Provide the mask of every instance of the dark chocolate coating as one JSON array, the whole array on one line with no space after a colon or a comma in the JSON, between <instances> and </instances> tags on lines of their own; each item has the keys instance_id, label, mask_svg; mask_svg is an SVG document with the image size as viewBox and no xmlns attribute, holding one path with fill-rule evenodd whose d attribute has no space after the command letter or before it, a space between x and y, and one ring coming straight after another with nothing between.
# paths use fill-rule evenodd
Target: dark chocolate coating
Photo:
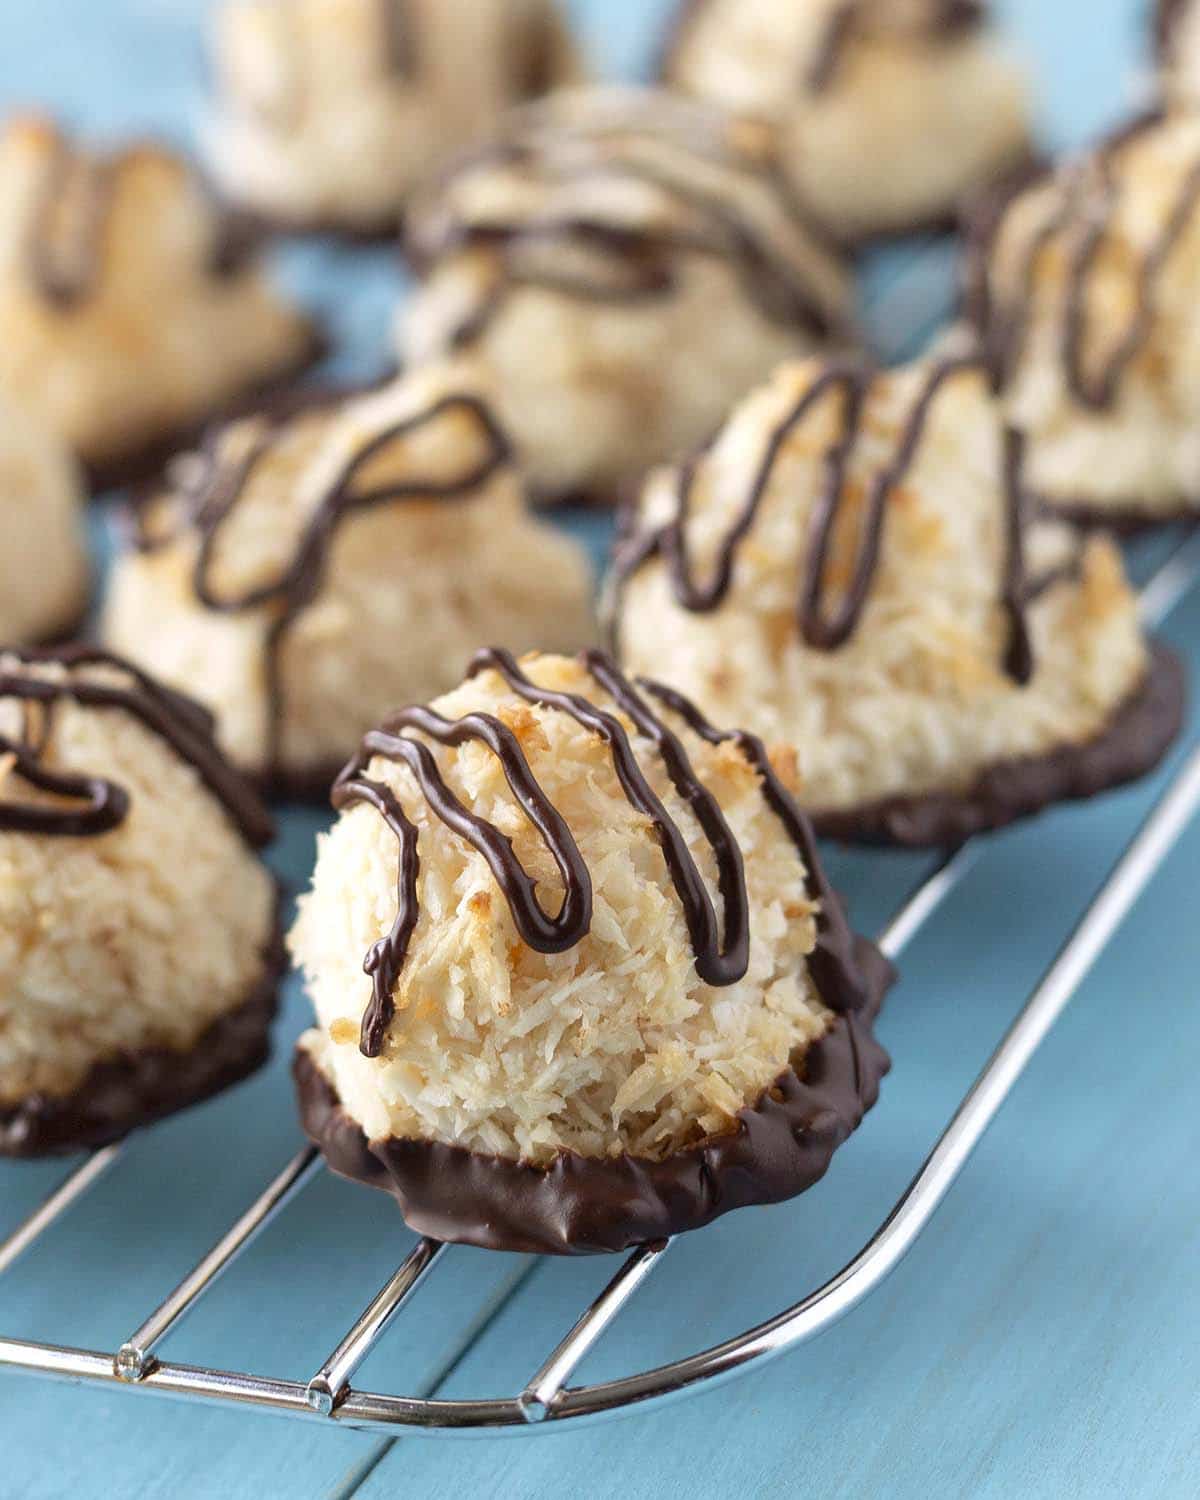
<instances>
[{"instance_id":1,"label":"dark chocolate coating","mask_svg":"<svg viewBox=\"0 0 1200 1500\"><path fill-rule=\"evenodd\" d=\"M61 664L69 674L62 682L27 674L0 675L0 700L14 700L23 705L25 725L18 740L0 736L0 753L14 757L13 777L31 787L70 800L70 804L0 800L0 831L49 837L80 838L102 835L119 827L128 815L130 799L124 788L100 778L51 770L42 763L42 755L51 736L55 706L65 701L100 710L115 710L130 715L194 769L251 848L260 848L274 840L274 824L251 785L229 764L215 741L212 716L191 698L162 686L124 659L92 646L70 645L54 648L15 650L9 653L25 665ZM112 668L128 680L120 685L75 674L91 665Z\"/></svg>"},{"instance_id":2,"label":"dark chocolate coating","mask_svg":"<svg viewBox=\"0 0 1200 1500\"><path fill-rule=\"evenodd\" d=\"M1042 512L1089 532L1106 532L1117 538L1128 539L1173 525L1194 525L1200 513L1200 497L1167 510L1157 511L1128 502L1113 504L1061 499L1044 495L1031 496Z\"/></svg>"},{"instance_id":3,"label":"dark chocolate coating","mask_svg":"<svg viewBox=\"0 0 1200 1500\"><path fill-rule=\"evenodd\" d=\"M829 1032L810 1047L753 1106L740 1110L736 1127L659 1161L625 1155L597 1159L564 1152L547 1168L427 1141L392 1139L370 1143L306 1051L297 1049L294 1068L303 1127L337 1173L393 1194L410 1229L442 1240L505 1251L570 1255L623 1251L637 1244L699 1228L733 1209L781 1201L809 1188L825 1174L833 1155L875 1103L890 1060L873 1036L872 1022L895 974L871 944L859 941L855 955L866 985L863 1008L838 1015Z\"/></svg>"},{"instance_id":4,"label":"dark chocolate coating","mask_svg":"<svg viewBox=\"0 0 1200 1500\"><path fill-rule=\"evenodd\" d=\"M613 630L614 644L619 644L621 600L627 582L652 558L662 558L680 607L693 613L713 613L724 603L732 586L739 550L752 531L790 437L815 407L830 397L841 401L843 433L826 455L826 477L813 512L810 541L804 561L797 615L797 634L810 649L833 652L845 644L857 630L881 561L888 500L904 481L917 458L935 402L945 385L960 375L985 372L979 358L935 362L904 424L892 462L873 477L868 494L853 578L834 614L824 602L831 548L848 494L847 473L863 434L863 417L875 371L855 364L829 364L773 429L742 506L719 547L709 580L697 580L687 548L687 521L696 474L706 455L702 451L679 470L675 516L655 530L640 535L628 529L614 552L613 570L617 594ZM1023 541L1026 501L1022 480L1024 441L1012 430L1005 431L1004 483L1008 547L1000 595L1011 625L1003 667L1016 683L1028 683L1034 670L1027 609L1047 582L1027 578Z\"/></svg>"},{"instance_id":5,"label":"dark chocolate coating","mask_svg":"<svg viewBox=\"0 0 1200 1500\"><path fill-rule=\"evenodd\" d=\"M97 1063L77 1089L67 1096L32 1095L13 1106L0 1103L0 1157L34 1158L99 1148L155 1121L215 1095L259 1069L270 1054L269 1031L276 1012L279 981L287 966L278 924L275 935L263 955L264 972L242 1002L215 1020L189 1049L182 1051L164 1048L145 1049Z\"/></svg>"},{"instance_id":6,"label":"dark chocolate coating","mask_svg":"<svg viewBox=\"0 0 1200 1500\"><path fill-rule=\"evenodd\" d=\"M1082 745L1064 745L1040 755L1015 758L983 771L968 792L892 798L853 809L812 813L813 822L820 835L851 843L913 847L953 847L978 834L997 829L1063 801L1087 799L1119 785L1139 779L1160 763L1182 727L1186 698L1186 680L1182 663L1167 647L1154 642L1147 677L1118 709L1103 733Z\"/></svg>"}]
</instances>

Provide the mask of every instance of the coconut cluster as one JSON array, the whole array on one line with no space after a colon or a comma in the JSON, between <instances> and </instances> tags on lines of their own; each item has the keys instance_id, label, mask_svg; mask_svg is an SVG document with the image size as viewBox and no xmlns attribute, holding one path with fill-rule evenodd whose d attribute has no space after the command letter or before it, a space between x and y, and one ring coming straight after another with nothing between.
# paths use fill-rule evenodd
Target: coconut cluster
<instances>
[{"instance_id":1,"label":"coconut cluster","mask_svg":"<svg viewBox=\"0 0 1200 1500\"><path fill-rule=\"evenodd\" d=\"M506 107L578 78L579 64L557 0L476 0L469 6L396 0L230 0L218 12L214 28L214 50L221 93L221 113L211 132L211 154L219 179L234 199L283 224L370 232L394 227L413 187L446 154L485 134Z\"/></svg>"},{"instance_id":2,"label":"coconut cluster","mask_svg":"<svg viewBox=\"0 0 1200 1500\"><path fill-rule=\"evenodd\" d=\"M1016 194L977 246L973 308L975 324L1003 368L1007 414L1030 436L1029 482L1038 495L1058 506L1083 509L1093 518L1156 521L1195 510L1200 503L1200 448L1194 415L1200 407L1200 325L1193 288L1200 259L1200 118L1183 116L1139 125Z\"/></svg>"},{"instance_id":3,"label":"coconut cluster","mask_svg":"<svg viewBox=\"0 0 1200 1500\"><path fill-rule=\"evenodd\" d=\"M80 476L67 451L26 412L4 399L0 404L0 641L25 645L65 636L79 623L87 605L90 569L86 546Z\"/></svg>"},{"instance_id":4,"label":"coconut cluster","mask_svg":"<svg viewBox=\"0 0 1200 1500\"><path fill-rule=\"evenodd\" d=\"M619 777L610 745L567 713L517 694L499 673L488 668L431 705L447 721L485 714L510 730L550 805L564 821L590 875L593 914L587 932L564 952L538 952L520 937L508 902L483 854L436 817L408 765L386 755L368 756L364 775L388 792L415 829L419 860L419 914L392 998L394 1011L379 1055L366 1056L360 1045L364 1013L373 997L363 958L391 929L396 918L400 845L392 828L371 804L350 805L321 842L311 892L303 899L290 947L306 975L319 1024L301 1043L369 1142L419 1139L543 1167L562 1153L658 1160L737 1127L737 1117L827 1033L834 1019L810 972L820 910L800 851L764 795L762 774L739 741L710 744L657 703L702 785L713 795L741 852L749 914L749 965L737 983L714 986L701 979L683 908L655 828L633 805ZM517 803L498 757L475 739L447 748L413 730L404 733L429 745L440 775L464 808L508 838L547 913L563 905L565 885L544 841ZM683 837L720 914L715 856L690 804L676 791L660 754L580 660L541 655L523 659L520 669L537 688L574 694L615 715L641 768Z\"/></svg>"},{"instance_id":5,"label":"coconut cluster","mask_svg":"<svg viewBox=\"0 0 1200 1500\"><path fill-rule=\"evenodd\" d=\"M782 160L793 184L816 213L845 239L905 231L950 217L965 195L1029 153L1030 111L1024 74L989 35L984 8L938 0L808 0L794 5L771 0L684 0L664 64L667 83L744 115L773 122L779 128Z\"/></svg>"},{"instance_id":6,"label":"coconut cluster","mask_svg":"<svg viewBox=\"0 0 1200 1500\"><path fill-rule=\"evenodd\" d=\"M186 687L216 712L222 743L236 763L257 777L321 794L364 732L397 704L432 697L456 681L481 640L506 639L522 650L544 641L575 650L593 636L591 574L581 546L528 512L520 478L485 392L468 369L431 364L379 390L336 396L236 422L216 432L206 451L175 463L169 488L142 514L142 544L121 556L114 569L104 625L106 640L170 682Z\"/></svg>"},{"instance_id":7,"label":"coconut cluster","mask_svg":"<svg viewBox=\"0 0 1200 1500\"><path fill-rule=\"evenodd\" d=\"M308 361L314 350L315 332L307 319L272 292L255 258L232 236L230 224L182 158L156 145L134 145L109 156L91 153L40 117L19 117L0 134L0 389L16 396L94 470L108 472L271 379Z\"/></svg>"},{"instance_id":8,"label":"coconut cluster","mask_svg":"<svg viewBox=\"0 0 1200 1500\"><path fill-rule=\"evenodd\" d=\"M469 349L494 372L500 411L538 491L552 498L579 492L613 504L624 482L703 439L738 397L788 354L848 339L852 289L846 267L791 199L776 170L769 134L688 101L653 91L607 88L569 92L507 118L492 146L467 156L415 202L409 220L409 247L423 278L400 326L401 357L414 362L455 349Z\"/></svg>"},{"instance_id":9,"label":"coconut cluster","mask_svg":"<svg viewBox=\"0 0 1200 1500\"><path fill-rule=\"evenodd\" d=\"M641 563L618 571L613 623L626 669L666 678L720 722L744 723L784 755L796 755L800 800L817 813L855 809L889 798L966 792L990 766L1089 742L1104 729L1147 672L1147 649L1119 555L1106 539L1082 543L1060 522L1034 519L1022 536L1032 671L1024 682L1008 670L1015 634L1004 591L1013 545L1003 425L984 369L970 364L947 376L931 401L911 463L885 495L877 556L859 618L845 640L812 644L801 624L807 577L811 580L816 515L829 498L830 458L853 433L822 580L822 621L836 620L862 564L872 489L896 465L916 408L938 366L922 363L869 378L856 425L843 384L811 400L829 367L813 362L786 367L739 408L693 470L681 529L681 470L662 469L648 481L622 551ZM728 589L712 607L689 607L681 598L667 550L645 544L673 525L697 589L705 591L764 471L767 476L753 520L733 549ZM773 438L807 400L811 403L768 461Z\"/></svg>"},{"instance_id":10,"label":"coconut cluster","mask_svg":"<svg viewBox=\"0 0 1200 1500\"><path fill-rule=\"evenodd\" d=\"M276 892L272 877L197 769L151 728L122 707L95 707L62 696L49 707L20 700L12 685L30 680L57 686L80 681L121 691L136 686L132 673L118 665L29 660L0 654L0 1115L35 1098L39 1108L80 1091L96 1068L164 1050L183 1059L207 1030L268 983L275 970ZM106 782L128 801L124 816L108 831L52 837L10 827L4 814L13 806L66 810L80 803L25 780L14 748L33 745L38 773Z\"/></svg>"}]
</instances>

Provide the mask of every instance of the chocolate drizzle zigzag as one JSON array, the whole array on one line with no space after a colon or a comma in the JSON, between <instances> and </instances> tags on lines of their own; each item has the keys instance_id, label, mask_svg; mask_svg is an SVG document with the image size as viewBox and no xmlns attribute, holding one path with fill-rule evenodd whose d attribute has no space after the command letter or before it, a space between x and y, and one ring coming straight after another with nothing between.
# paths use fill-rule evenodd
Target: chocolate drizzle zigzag
<instances>
[{"instance_id":1,"label":"chocolate drizzle zigzag","mask_svg":"<svg viewBox=\"0 0 1200 1500\"><path fill-rule=\"evenodd\" d=\"M106 157L90 160L77 151L61 133L55 130L51 158L39 188L25 246L27 272L39 296L64 314L81 307L95 295L102 279L109 231L121 174L137 152L157 150L150 143L132 144ZM228 277L240 270L257 247L260 237L245 217L224 208L201 180L218 225L208 266L213 276ZM62 209L76 199L70 220L64 226Z\"/></svg>"},{"instance_id":2,"label":"chocolate drizzle zigzag","mask_svg":"<svg viewBox=\"0 0 1200 1500\"><path fill-rule=\"evenodd\" d=\"M261 417L262 429L241 457L231 461L221 455L227 428L212 433L202 451L197 474L188 475L180 468L186 526L200 538L193 574L193 588L199 604L213 613L236 614L267 608L275 610L267 630L265 650L268 699L268 781L282 774L282 733L285 704L282 680L282 651L294 623L317 598L326 579L332 545L342 525L352 517L390 505L461 500L471 496L512 461L511 447L485 403L467 392L445 395L420 412L395 421L374 434L348 459L318 497L289 564L278 577L238 593L222 595L211 576L224 528L246 497L258 471L271 456L289 420L325 405L335 407L347 398L341 393L294 405L279 418ZM402 444L445 417L463 413L476 424L483 443L483 456L468 470L445 481L419 477L360 489L359 480L368 467L394 444ZM151 553L175 542L178 532L150 533L145 513L139 517L138 546Z\"/></svg>"},{"instance_id":3,"label":"chocolate drizzle zigzag","mask_svg":"<svg viewBox=\"0 0 1200 1500\"><path fill-rule=\"evenodd\" d=\"M438 207L409 221L409 250L414 263L425 272L442 257L476 245L499 252L499 270L487 294L454 331L451 342L460 349L479 339L515 288L534 287L582 301L622 305L669 297L679 288L681 258L718 256L731 262L747 295L767 319L798 327L821 339L849 335L841 319L815 293L805 267L781 249L736 201L736 191L697 182L697 165L768 189L790 231L807 239L821 253L838 254L828 231L787 185L775 162L736 154L715 138L702 141L699 127L687 147L633 121L575 128L525 115L525 126L508 139L467 155L442 180L440 193L451 193L456 176L508 165L519 167L535 185L550 194L596 180L620 178L660 192L694 227L681 228L613 222L590 212L523 218L498 215L472 223ZM579 248L604 261L604 272L565 271L541 251L554 245ZM660 149L657 162L638 150L639 138ZM540 252L536 263L527 256L532 246ZM624 148L620 138L627 132L633 145ZM580 160L585 147L591 160Z\"/></svg>"},{"instance_id":4,"label":"chocolate drizzle zigzag","mask_svg":"<svg viewBox=\"0 0 1200 1500\"><path fill-rule=\"evenodd\" d=\"M967 315L979 333L998 389L1005 389L1016 376L1031 332L1035 284L1042 256L1057 242L1064 245L1068 258L1066 287L1058 317L1058 354L1071 393L1080 406L1098 412L1110 410L1118 400L1126 374L1152 338L1158 313L1159 285L1170 259L1200 212L1200 155L1186 173L1156 234L1140 253L1131 276L1135 287L1135 311L1097 370L1087 369L1087 353L1099 324L1092 288L1096 269L1125 200L1125 189L1119 172L1124 154L1163 121L1159 113L1142 116L1087 156L1059 172L1053 183L1057 197L1047 217L1028 238L1014 272L1015 291L1006 294L996 291L993 259L1002 241L1009 203L990 211L973 236L968 263Z\"/></svg>"},{"instance_id":5,"label":"chocolate drizzle zigzag","mask_svg":"<svg viewBox=\"0 0 1200 1500\"><path fill-rule=\"evenodd\" d=\"M214 740L212 716L192 699L161 686L121 658L93 647L71 646L55 649L12 651L5 653L32 670L43 664L60 664L68 674L60 680L0 670L0 701L15 701L22 706L23 729L16 740L0 734L0 763L8 760L10 774L31 788L63 801L25 803L0 799L0 832L68 838L94 837L117 829L128 817L131 796L124 788L99 777L53 772L42 763L53 735L55 708L66 701L83 707L124 712L168 745L180 759L193 767L251 847L263 847L275 837L273 823L251 786L228 764ZM116 670L125 680L120 683L80 675L95 667Z\"/></svg>"},{"instance_id":6,"label":"chocolate drizzle zigzag","mask_svg":"<svg viewBox=\"0 0 1200 1500\"><path fill-rule=\"evenodd\" d=\"M825 594L832 550L849 494L848 473L863 434L863 417L876 372L863 366L838 364L828 365L774 427L744 501L718 547L710 579L698 580L688 551L687 528L696 480L708 454L701 452L679 470L674 518L647 534L627 533L618 546L614 562L615 593L614 634L619 634L620 601L627 582L654 557L664 560L678 605L694 614L717 611L730 592L741 546L749 536L775 480L780 460L791 436L817 406L828 399L839 399L844 414L842 434L825 455L825 479L814 506L797 611L798 637L811 649L832 653L856 634L881 562L889 498L904 481L918 457L934 405L942 389L958 375L983 372L978 358L934 362L902 429L893 461L875 474L869 486L851 582L837 606L831 608ZM1029 682L1035 669L1027 608L1062 572L1034 581L1028 580L1024 554L1026 500L1022 483L1024 442L1016 432L1005 431L1006 561L1000 596L1011 626L1004 669L1019 685Z\"/></svg>"},{"instance_id":7,"label":"chocolate drizzle zigzag","mask_svg":"<svg viewBox=\"0 0 1200 1500\"><path fill-rule=\"evenodd\" d=\"M589 931L593 911L590 873L568 826L540 786L515 734L492 714L474 713L452 721L425 707L411 707L392 717L382 729L370 733L335 785L332 803L341 811L363 802L377 809L400 846L397 915L391 931L367 953L363 970L372 978L373 996L362 1022L360 1049L366 1057L379 1057L395 1013L394 990L402 974L419 915L418 832L389 787L368 775L373 759L406 765L431 813L484 857L507 902L522 941L539 953L560 953L575 947ZM857 966L855 944L837 899L826 884L809 826L771 767L765 748L753 736L719 732L684 698L661 685L641 680L641 694L602 652L587 652L579 659L617 712L604 710L582 696L540 687L522 671L509 653L493 648L477 654L468 676L495 671L513 693L549 712L565 714L608 745L617 778L631 805L651 821L687 924L699 977L717 988L736 984L746 975L749 959L749 907L741 850L715 798L699 779L680 739L652 709L646 697L655 698L709 744L735 743L759 778L764 798L797 849L807 871L810 893L820 907L818 947L811 963L824 1003L841 1013L863 1004L863 981ZM495 826L467 809L448 786L429 747L417 735L454 748L470 742L485 745L498 760L506 780L527 818L544 840L564 883L558 914L550 917L537 901L535 880L521 865L510 840ZM651 744L677 794L691 809L713 853L724 912L723 935L711 899L682 831L648 780L619 713L633 723L635 740Z\"/></svg>"}]
</instances>

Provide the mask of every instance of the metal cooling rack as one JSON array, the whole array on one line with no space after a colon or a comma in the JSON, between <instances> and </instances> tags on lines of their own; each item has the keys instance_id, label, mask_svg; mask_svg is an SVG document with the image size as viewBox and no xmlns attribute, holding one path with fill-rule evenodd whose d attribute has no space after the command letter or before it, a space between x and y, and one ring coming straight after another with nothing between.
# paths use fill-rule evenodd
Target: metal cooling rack
<instances>
[{"instance_id":1,"label":"metal cooling rack","mask_svg":"<svg viewBox=\"0 0 1200 1500\"><path fill-rule=\"evenodd\" d=\"M669 1256L672 1240L653 1242L634 1251L518 1394L502 1399L450 1400L357 1390L351 1383L356 1372L451 1249L428 1238L419 1242L306 1383L168 1361L156 1351L251 1243L325 1168L313 1148L295 1155L178 1286L115 1351L74 1348L0 1337L0 1369L187 1400L262 1409L298 1418L396 1435L547 1430L713 1385L811 1339L838 1321L878 1287L915 1244L1040 1044L1200 808L1200 745L1186 760L964 1099L917 1175L871 1240L836 1276L774 1317L734 1337L677 1361L609 1382L571 1386L570 1378L643 1284ZM946 315L946 249L934 243L899 265L886 281L876 280L870 313L877 346L898 357L916 348ZM946 854L910 895L876 941L890 958L898 958L974 866L987 841L973 840ZM0 1247L0 1278L105 1175L121 1165L124 1150L118 1143L89 1157ZM1200 579L1200 529L1183 533L1174 552L1142 590L1140 611L1148 628L1162 624Z\"/></svg>"},{"instance_id":2,"label":"metal cooling rack","mask_svg":"<svg viewBox=\"0 0 1200 1500\"><path fill-rule=\"evenodd\" d=\"M1184 763L961 1104L920 1171L869 1243L831 1280L766 1322L684 1359L605 1383L570 1386L571 1375L643 1284L669 1256L672 1240L649 1243L633 1253L518 1394L502 1399L444 1400L356 1390L351 1381L364 1360L435 1271L449 1248L428 1238L420 1241L305 1384L243 1372L172 1363L155 1354L164 1339L213 1287L243 1249L324 1169L312 1147L298 1153L167 1298L116 1351L96 1351L0 1338L0 1368L201 1401L268 1409L292 1416L393 1433L400 1429L430 1432L528 1430L610 1413L715 1383L813 1338L839 1320L877 1287L916 1243L1028 1062L1200 807L1200 753L1198 746ZM897 959L970 870L982 848L975 839L950 854L912 893L877 940L888 956ZM91 1155L0 1248L0 1277L123 1158L120 1144ZM1200 577L1200 532L1192 532L1141 592L1141 610L1148 627L1162 623Z\"/></svg>"}]
</instances>

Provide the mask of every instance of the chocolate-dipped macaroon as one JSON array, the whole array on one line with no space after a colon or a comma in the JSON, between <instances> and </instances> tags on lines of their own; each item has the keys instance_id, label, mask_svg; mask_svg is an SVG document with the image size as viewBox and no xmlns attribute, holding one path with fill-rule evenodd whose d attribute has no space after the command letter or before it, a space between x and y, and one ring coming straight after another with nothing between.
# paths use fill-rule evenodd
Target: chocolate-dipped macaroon
<instances>
[{"instance_id":1,"label":"chocolate-dipped macaroon","mask_svg":"<svg viewBox=\"0 0 1200 1500\"><path fill-rule=\"evenodd\" d=\"M871 945L854 938L821 870L809 830L756 739L715 729L673 692L623 678L600 652L574 659L481 652L462 686L428 707L403 710L370 734L334 789L340 819L322 843L313 882L290 942L306 976L320 1026L303 1037L295 1063L305 1127L337 1171L392 1192L415 1231L494 1249L572 1254L612 1250L700 1226L735 1207L781 1200L811 1186L875 1099L887 1064L871 1026L891 971Z\"/></svg>"},{"instance_id":2,"label":"chocolate-dipped macaroon","mask_svg":"<svg viewBox=\"0 0 1200 1500\"><path fill-rule=\"evenodd\" d=\"M838 235L850 241L950 224L966 195L1030 155L1030 113L1025 78L992 36L986 0L679 0L662 62L664 82L745 116L775 122L780 132L782 161L796 190Z\"/></svg>"},{"instance_id":3,"label":"chocolate-dipped macaroon","mask_svg":"<svg viewBox=\"0 0 1200 1500\"><path fill-rule=\"evenodd\" d=\"M1152 118L1145 118L990 208L976 227L969 265L967 314L992 364L1009 418L1029 435L1027 481L1036 498L1073 519L1127 529L1200 515L1200 117Z\"/></svg>"},{"instance_id":4,"label":"chocolate-dipped macaroon","mask_svg":"<svg viewBox=\"0 0 1200 1500\"><path fill-rule=\"evenodd\" d=\"M27 644L61 640L78 631L88 608L90 571L85 533L81 476L64 446L24 409L0 397L0 641Z\"/></svg>"},{"instance_id":5,"label":"chocolate-dipped macaroon","mask_svg":"<svg viewBox=\"0 0 1200 1500\"><path fill-rule=\"evenodd\" d=\"M53 123L33 116L15 118L0 135L0 390L19 400L84 461L96 485L120 483L147 472L197 426L250 393L300 371L320 353L321 341L311 321L272 290L249 240L217 205L185 160L162 146L143 143L102 154L74 142Z\"/></svg>"},{"instance_id":6,"label":"chocolate-dipped macaroon","mask_svg":"<svg viewBox=\"0 0 1200 1500\"><path fill-rule=\"evenodd\" d=\"M221 99L210 152L218 178L233 200L279 227L373 235L394 233L413 187L448 155L485 135L506 108L580 78L581 70L558 0L473 0L468 4L413 0L225 0L214 22L214 53Z\"/></svg>"},{"instance_id":7,"label":"chocolate-dipped macaroon","mask_svg":"<svg viewBox=\"0 0 1200 1500\"><path fill-rule=\"evenodd\" d=\"M501 412L542 498L581 497L612 505L624 483L706 437L731 403L789 353L850 342L851 287L847 268L789 194L776 169L768 132L739 125L705 106L653 91L610 88L571 92L509 117L494 144L466 157L413 205L408 244L422 281L399 330L402 358L415 362L449 350L473 351L494 371Z\"/></svg>"},{"instance_id":8,"label":"chocolate-dipped macaroon","mask_svg":"<svg viewBox=\"0 0 1200 1500\"><path fill-rule=\"evenodd\" d=\"M278 931L276 886L257 852L272 838L272 823L253 790L226 762L213 740L211 719L199 705L156 684L128 664L92 648L68 647L55 651L0 651L0 1155L37 1156L98 1146L226 1088L264 1062L283 958Z\"/></svg>"},{"instance_id":9,"label":"chocolate-dipped macaroon","mask_svg":"<svg viewBox=\"0 0 1200 1500\"><path fill-rule=\"evenodd\" d=\"M1022 441L1004 425L983 364L941 358L885 373L818 361L787 367L736 411L713 444L687 464L652 475L618 547L610 599L613 628L626 670L653 673L690 695L717 722L744 722L782 758L791 755L797 794L822 832L852 840L946 846L1066 798L1089 796L1142 774L1157 762L1180 728L1182 671L1172 655L1146 641L1119 554L1111 543L1034 513L1022 486Z\"/></svg>"},{"instance_id":10,"label":"chocolate-dipped macaroon","mask_svg":"<svg viewBox=\"0 0 1200 1500\"><path fill-rule=\"evenodd\" d=\"M388 387L298 402L216 429L201 450L172 464L167 489L138 510L136 542L115 564L104 626L106 640L169 681L189 688L217 714L221 742L238 766L274 789L325 800L332 779L367 729L398 703L434 695L456 682L479 642L500 634L523 648L543 639L573 650L593 639L592 581L585 553L574 540L527 512L521 475L485 390L469 367L426 365Z\"/></svg>"}]
</instances>

